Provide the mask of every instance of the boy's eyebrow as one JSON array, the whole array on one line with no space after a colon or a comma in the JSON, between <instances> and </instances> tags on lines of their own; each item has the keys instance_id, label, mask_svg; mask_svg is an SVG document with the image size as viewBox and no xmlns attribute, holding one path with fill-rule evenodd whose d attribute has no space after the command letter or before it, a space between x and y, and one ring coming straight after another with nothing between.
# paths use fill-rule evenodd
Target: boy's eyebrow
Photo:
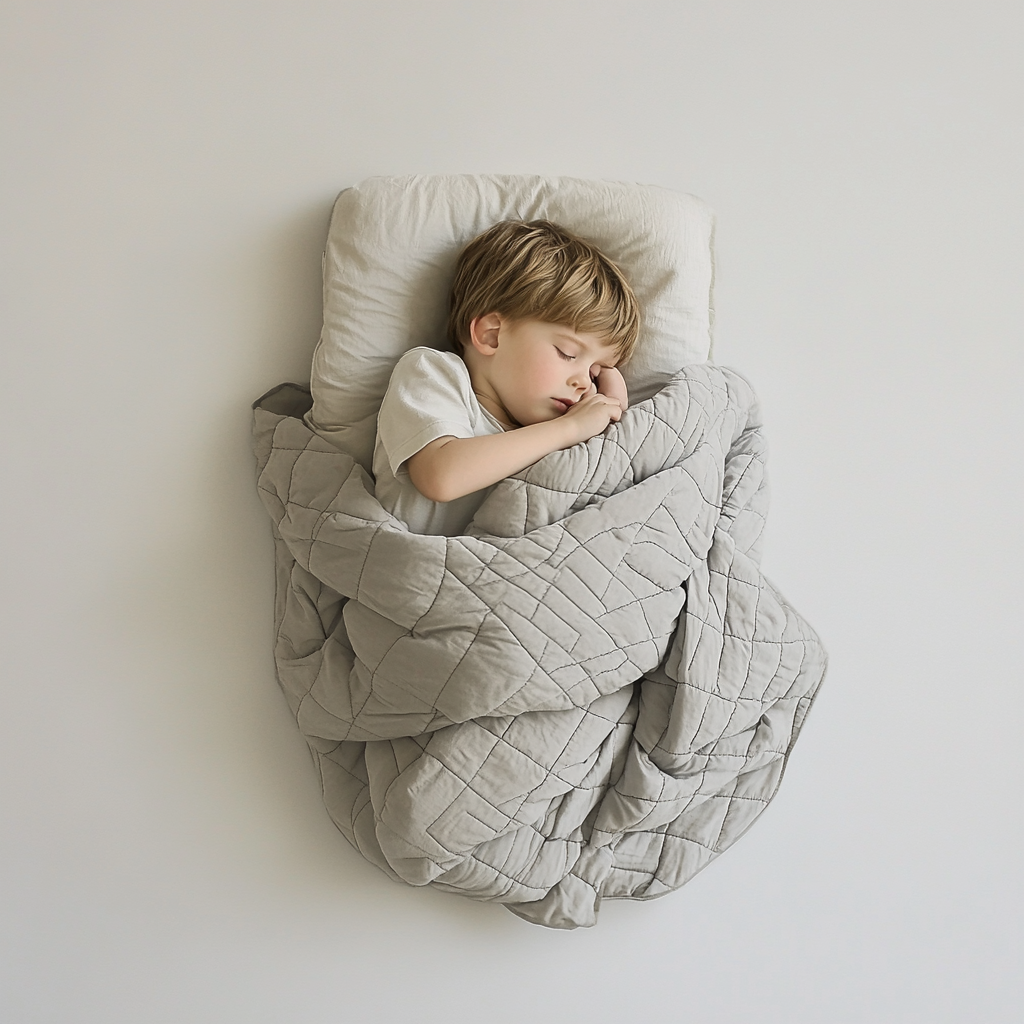
<instances>
[{"instance_id":1,"label":"boy's eyebrow","mask_svg":"<svg viewBox=\"0 0 1024 1024\"><path fill-rule=\"evenodd\" d=\"M593 350L594 346L578 337L575 333L568 329L563 329L558 331L558 336L568 341L574 342L581 347L589 350ZM612 348L612 345L605 345L600 347Z\"/></svg>"},{"instance_id":2,"label":"boy's eyebrow","mask_svg":"<svg viewBox=\"0 0 1024 1024\"><path fill-rule=\"evenodd\" d=\"M593 351L591 346L577 337L573 332L566 328L562 328L557 332L558 337L576 344L585 350ZM611 345L607 345L602 347L613 350L611 358L615 361L607 365L614 366L619 360L619 352Z\"/></svg>"},{"instance_id":3,"label":"boy's eyebrow","mask_svg":"<svg viewBox=\"0 0 1024 1024\"><path fill-rule=\"evenodd\" d=\"M575 333L568 328L559 328L556 332L557 336L566 340L574 342L581 345L582 343Z\"/></svg>"}]
</instances>

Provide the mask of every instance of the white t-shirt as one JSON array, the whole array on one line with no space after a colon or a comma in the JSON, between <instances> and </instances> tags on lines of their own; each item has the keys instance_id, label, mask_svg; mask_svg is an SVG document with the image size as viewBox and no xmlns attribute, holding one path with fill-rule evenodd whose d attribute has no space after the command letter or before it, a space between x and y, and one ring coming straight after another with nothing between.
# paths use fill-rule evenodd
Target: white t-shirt
<instances>
[{"instance_id":1,"label":"white t-shirt","mask_svg":"<svg viewBox=\"0 0 1024 1024\"><path fill-rule=\"evenodd\" d=\"M473 392L468 369L459 355L426 347L416 347L404 354L395 366L378 417L373 469L376 482L376 497L383 507L405 523L413 533L456 536L461 534L493 487L488 487L449 502L434 502L423 496L409 478L406 461L433 440L443 436L468 437L502 433L504 428L491 414L481 407Z\"/></svg>"}]
</instances>

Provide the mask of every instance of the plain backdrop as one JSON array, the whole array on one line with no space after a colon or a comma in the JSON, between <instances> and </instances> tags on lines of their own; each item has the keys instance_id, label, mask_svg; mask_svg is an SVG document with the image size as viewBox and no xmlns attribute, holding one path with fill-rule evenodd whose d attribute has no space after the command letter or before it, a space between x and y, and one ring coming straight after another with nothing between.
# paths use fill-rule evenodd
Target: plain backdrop
<instances>
[{"instance_id":1,"label":"plain backdrop","mask_svg":"<svg viewBox=\"0 0 1024 1024\"><path fill-rule=\"evenodd\" d=\"M2 1022L539 1022L1017 1022L1022 1020L1021 873L1022 371L1024 367L1023 12L1018 2L466 2L3 0L0 38L3 93L2 506ZM319 327L320 253L335 193L368 175L442 172L541 173L647 182L700 194L718 211L717 360L745 372L761 392L771 446L774 499L765 570L824 637L832 667L776 802L745 838L682 891L650 904L608 903L595 929L563 934L527 925L499 907L393 884L348 847L324 814L311 761L276 686L271 658L272 556L269 521L256 497L248 435L251 400L283 379L306 380Z\"/></svg>"}]
</instances>

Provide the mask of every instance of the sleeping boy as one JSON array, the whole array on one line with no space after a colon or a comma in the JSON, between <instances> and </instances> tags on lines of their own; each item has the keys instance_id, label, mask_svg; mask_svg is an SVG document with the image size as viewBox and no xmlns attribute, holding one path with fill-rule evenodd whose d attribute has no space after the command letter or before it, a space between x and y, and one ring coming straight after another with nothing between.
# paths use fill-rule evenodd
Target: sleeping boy
<instances>
[{"instance_id":1,"label":"sleeping boy","mask_svg":"<svg viewBox=\"0 0 1024 1024\"><path fill-rule=\"evenodd\" d=\"M419 346L405 353L396 365L380 410L373 463L378 501L417 534L460 535L496 483L557 450L568 448L600 433L627 408L627 391L617 366L628 358L638 338L639 320L636 298L618 268L594 246L547 221L504 221L473 239L459 257L451 295L448 331L454 353Z\"/></svg>"}]
</instances>

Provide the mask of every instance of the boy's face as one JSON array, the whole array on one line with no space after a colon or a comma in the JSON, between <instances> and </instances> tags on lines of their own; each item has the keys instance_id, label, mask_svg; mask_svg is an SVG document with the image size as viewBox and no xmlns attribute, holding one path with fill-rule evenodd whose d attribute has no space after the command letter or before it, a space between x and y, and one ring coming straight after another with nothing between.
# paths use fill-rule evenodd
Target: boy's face
<instances>
[{"instance_id":1,"label":"boy's face","mask_svg":"<svg viewBox=\"0 0 1024 1024\"><path fill-rule=\"evenodd\" d=\"M577 332L567 326L537 321L511 321L491 314L474 321L474 329L479 325L484 345L474 343L473 347L485 357L476 360L482 379L473 383L479 398L496 401L513 425L524 426L557 418L587 394L595 390L594 381L602 368L615 366L619 358L616 349L601 336ZM497 415L490 402L483 401L484 406Z\"/></svg>"}]
</instances>

